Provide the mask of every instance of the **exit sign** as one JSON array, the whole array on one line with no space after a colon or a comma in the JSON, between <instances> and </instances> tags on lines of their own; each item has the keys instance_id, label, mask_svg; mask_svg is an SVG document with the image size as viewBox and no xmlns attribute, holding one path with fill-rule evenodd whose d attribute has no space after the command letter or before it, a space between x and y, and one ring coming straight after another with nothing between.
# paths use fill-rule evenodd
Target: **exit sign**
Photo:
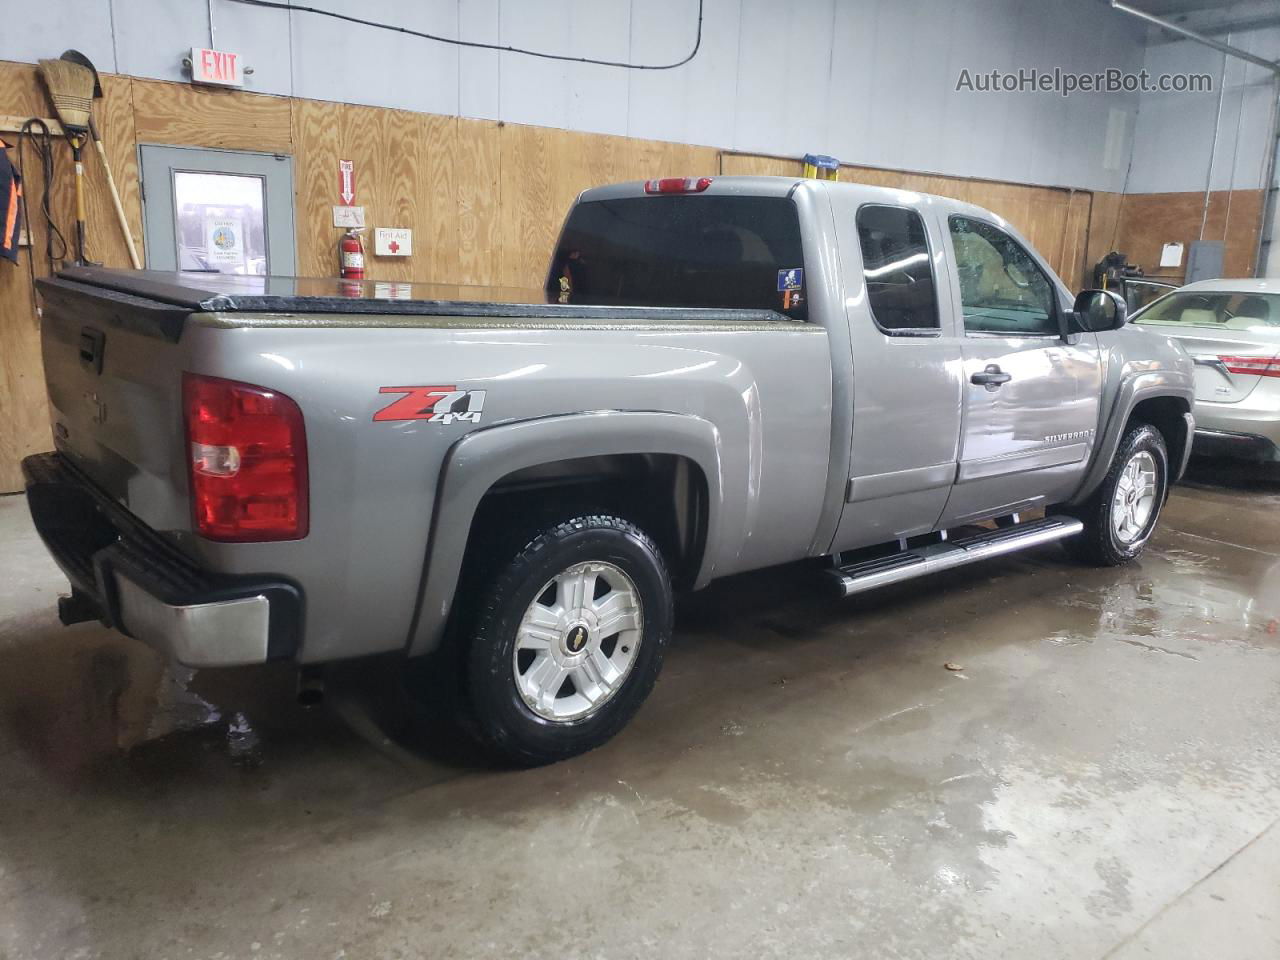
<instances>
[{"instance_id":1,"label":"exit sign","mask_svg":"<svg viewBox=\"0 0 1280 960\"><path fill-rule=\"evenodd\" d=\"M191 48L191 61L192 83L232 87L243 87L244 83L243 65L239 54L206 48Z\"/></svg>"}]
</instances>

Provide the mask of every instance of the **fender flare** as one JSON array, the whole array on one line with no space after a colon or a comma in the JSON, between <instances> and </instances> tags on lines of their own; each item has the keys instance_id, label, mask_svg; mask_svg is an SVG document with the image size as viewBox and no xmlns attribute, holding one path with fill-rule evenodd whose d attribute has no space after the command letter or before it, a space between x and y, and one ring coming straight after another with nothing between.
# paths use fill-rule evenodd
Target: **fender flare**
<instances>
[{"instance_id":1,"label":"fender flare","mask_svg":"<svg viewBox=\"0 0 1280 960\"><path fill-rule=\"evenodd\" d=\"M692 415L658 412L603 411L554 416L499 425L467 434L448 450L442 468L408 649L410 657L430 653L439 645L451 608L474 518L480 502L497 481L517 470L568 459L621 454L659 454L686 457L700 467L708 487L706 544L694 585L701 588L710 579L718 549L724 493L720 435L713 423Z\"/></svg>"},{"instance_id":2,"label":"fender flare","mask_svg":"<svg viewBox=\"0 0 1280 960\"><path fill-rule=\"evenodd\" d=\"M1184 414L1186 437L1180 463L1171 464L1171 484L1182 476L1190 455L1194 430L1194 420L1191 412L1194 408L1194 390L1172 371L1161 369L1127 375L1120 385L1103 433L1081 486L1068 502L1072 506L1082 503L1096 490L1106 476L1124 433L1124 429L1137 405L1145 400L1160 397L1170 397L1185 400L1188 410Z\"/></svg>"}]
</instances>

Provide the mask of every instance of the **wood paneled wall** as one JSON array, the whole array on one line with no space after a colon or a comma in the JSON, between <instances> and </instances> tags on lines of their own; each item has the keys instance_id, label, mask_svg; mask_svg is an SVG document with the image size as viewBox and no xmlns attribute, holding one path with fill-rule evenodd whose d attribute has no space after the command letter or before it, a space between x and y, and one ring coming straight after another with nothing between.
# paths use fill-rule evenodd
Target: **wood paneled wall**
<instances>
[{"instance_id":1,"label":"wood paneled wall","mask_svg":"<svg viewBox=\"0 0 1280 960\"><path fill-rule=\"evenodd\" d=\"M39 345L39 333L28 266L29 253L23 250L18 267L0 261L0 494L21 488L19 464L23 456L52 446ZM104 99L94 112L126 210L130 212L134 234L140 238L141 220L133 126L132 83L128 78L102 76ZM92 145L85 148L87 215L93 225L87 243L90 258L116 266L129 266L125 243L115 224L115 216L100 163ZM0 114L48 118L53 115L31 65L0 63ZM63 139L54 138L54 188L50 194L50 206L68 244L74 241L74 211L71 151ZM26 181L24 189L34 223L28 224L37 273L46 273L44 221L38 212L44 186L38 161L29 148L25 150ZM0 133L0 138L15 144L18 138L11 133ZM16 162L19 154L15 148L9 155Z\"/></svg>"},{"instance_id":2,"label":"wood paneled wall","mask_svg":"<svg viewBox=\"0 0 1280 960\"><path fill-rule=\"evenodd\" d=\"M561 221L576 194L594 184L653 176L655 171L716 173L719 153L712 148L311 101L296 101L293 113L293 147L297 193L299 272L305 275L333 274L337 233L330 226L339 158L355 161L358 197L370 224L408 226L415 230L415 257L375 259L370 264L373 279L540 286Z\"/></svg>"},{"instance_id":3,"label":"wood paneled wall","mask_svg":"<svg viewBox=\"0 0 1280 960\"><path fill-rule=\"evenodd\" d=\"M335 274L338 231L331 226L331 207L336 200L338 159L355 161L358 197L370 225L411 227L416 234L414 258L369 258L369 278L521 286L540 285L562 217L578 191L599 183L673 173L715 174L720 162L716 149L333 103L300 100L103 75L104 99L94 106L133 235L142 249L142 217L136 149L139 144L162 144L282 153L294 157L297 265L299 275L320 276ZM26 251L19 270L0 263L0 494L21 488L20 458L52 446ZM111 206L101 165L86 149L90 258L111 266L128 267L127 251ZM32 65L0 62L0 115L52 116ZM56 222L70 238L73 227L69 148L57 140L53 206ZM26 152L37 274L45 274L43 218L37 214L41 185L30 149Z\"/></svg>"},{"instance_id":4,"label":"wood paneled wall","mask_svg":"<svg viewBox=\"0 0 1280 960\"><path fill-rule=\"evenodd\" d=\"M356 162L357 202L365 206L369 225L410 227L416 232L413 258L369 258L369 277L380 280L409 280L526 286L539 285L563 215L578 191L595 184L664 175L763 174L799 175L797 160L728 153L712 148L213 89L158 81L103 75L104 99L94 106L132 232L141 250L143 239L137 163L138 144L161 144L274 152L293 156L298 274L320 276L335 273L337 232L331 225L339 158ZM1109 249L1132 238L1130 257L1145 255L1143 227L1151 218L1145 201L1108 194L844 166L840 179L945 194L986 206L1012 221L1042 251L1069 285L1079 285L1091 264ZM20 488L20 457L51 446L26 252L20 270L0 263L0 493ZM111 266L128 266L126 248L109 200L100 162L86 149L90 257ZM49 117L51 112L32 65L0 62L0 114ZM1234 238L1228 263L1255 245L1261 204L1235 195L1228 224L1223 214L1207 234L1250 224L1248 241ZM69 149L58 141L54 207L56 221L70 237L73 229ZM36 214L42 184L28 149L28 193L38 273L45 272L43 219ZM1178 207L1173 220L1191 214Z\"/></svg>"},{"instance_id":5,"label":"wood paneled wall","mask_svg":"<svg viewBox=\"0 0 1280 960\"><path fill-rule=\"evenodd\" d=\"M1118 237L1119 219L1123 196L1117 193L1094 191L1089 222L1087 247L1085 255L1084 274L1081 278L1080 284L1081 288L1091 285L1093 266L1115 247Z\"/></svg>"},{"instance_id":6,"label":"wood paneled wall","mask_svg":"<svg viewBox=\"0 0 1280 960\"><path fill-rule=\"evenodd\" d=\"M1204 240L1224 242L1223 277L1247 277L1253 275L1264 213L1265 193L1261 189L1211 192L1206 220L1204 191L1124 195L1121 203L1115 248L1125 253L1128 261L1142 267L1148 276L1179 284L1183 282L1191 243L1201 238L1202 221ZM1184 246L1183 265L1172 268L1160 268L1159 263L1163 244L1180 241Z\"/></svg>"}]
</instances>

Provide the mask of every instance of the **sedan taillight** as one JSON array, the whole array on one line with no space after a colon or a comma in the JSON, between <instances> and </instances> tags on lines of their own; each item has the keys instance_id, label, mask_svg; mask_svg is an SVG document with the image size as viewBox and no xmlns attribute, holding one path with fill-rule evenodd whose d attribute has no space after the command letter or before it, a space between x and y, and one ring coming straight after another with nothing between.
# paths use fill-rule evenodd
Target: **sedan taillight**
<instances>
[{"instance_id":1,"label":"sedan taillight","mask_svg":"<svg viewBox=\"0 0 1280 960\"><path fill-rule=\"evenodd\" d=\"M277 391L234 381L185 373L183 377L184 414L189 456L190 489L195 530L207 539L229 542L249 542L300 539L308 533L308 481L306 439L301 410L293 400Z\"/></svg>"},{"instance_id":2,"label":"sedan taillight","mask_svg":"<svg viewBox=\"0 0 1280 960\"><path fill-rule=\"evenodd\" d=\"M1219 356L1218 358L1229 372L1236 374L1248 374L1271 377L1280 377L1280 357L1271 358L1261 357Z\"/></svg>"}]
</instances>

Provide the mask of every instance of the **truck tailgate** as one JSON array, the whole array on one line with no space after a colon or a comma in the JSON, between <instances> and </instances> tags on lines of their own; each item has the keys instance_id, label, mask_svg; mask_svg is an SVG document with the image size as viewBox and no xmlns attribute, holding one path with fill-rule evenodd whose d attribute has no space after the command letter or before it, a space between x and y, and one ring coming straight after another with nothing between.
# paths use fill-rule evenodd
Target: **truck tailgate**
<instances>
[{"instance_id":1,"label":"truck tailgate","mask_svg":"<svg viewBox=\"0 0 1280 960\"><path fill-rule=\"evenodd\" d=\"M179 332L190 309L64 279L40 282L43 300L42 349L56 447L114 499L157 529L189 529L183 450L185 444L181 414L181 380L184 361Z\"/></svg>"}]
</instances>

